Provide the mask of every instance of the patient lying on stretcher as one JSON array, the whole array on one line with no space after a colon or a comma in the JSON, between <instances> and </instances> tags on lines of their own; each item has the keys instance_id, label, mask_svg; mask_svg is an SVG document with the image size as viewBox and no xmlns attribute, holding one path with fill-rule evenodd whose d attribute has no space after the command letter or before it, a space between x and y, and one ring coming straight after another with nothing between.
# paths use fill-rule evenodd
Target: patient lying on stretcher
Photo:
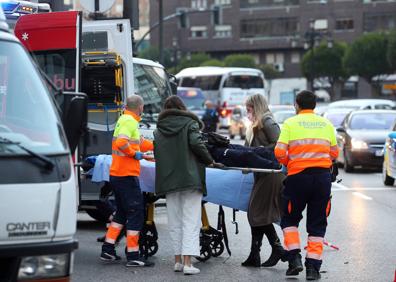
<instances>
[{"instance_id":1,"label":"patient lying on stretcher","mask_svg":"<svg viewBox=\"0 0 396 282\"><path fill-rule=\"evenodd\" d=\"M209 133L204 136L206 139L206 145L215 162L221 163L228 167L254 168L269 169L279 169L280 165L276 159L273 150L262 147L257 147L255 148L238 145L230 144L228 139L222 136L215 133Z\"/></svg>"}]
</instances>

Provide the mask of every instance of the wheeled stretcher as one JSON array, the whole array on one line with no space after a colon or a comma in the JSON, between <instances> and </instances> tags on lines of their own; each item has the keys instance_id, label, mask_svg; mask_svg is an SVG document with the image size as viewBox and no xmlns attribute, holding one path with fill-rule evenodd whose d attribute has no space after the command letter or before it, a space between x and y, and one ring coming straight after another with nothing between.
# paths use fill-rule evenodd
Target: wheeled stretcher
<instances>
[{"instance_id":1,"label":"wheeled stretcher","mask_svg":"<svg viewBox=\"0 0 396 282\"><path fill-rule=\"evenodd\" d=\"M236 224L236 234L238 231L238 226L235 219L235 212L239 210L242 211L247 211L250 196L253 186L254 178L251 172L270 173L281 173L282 169L267 169L251 168L225 167L220 169L214 168L207 168L206 171L207 196L203 198L202 215L202 226L200 236L201 256L196 258L201 261L205 261L211 257L216 257L221 255L226 248L230 256L231 254L228 243L223 206L228 207L233 209L233 223ZM158 198L154 197L155 187L155 163L149 161L141 160L141 173L139 178L141 189L145 194L146 204L145 223L141 235L141 251L147 256L153 256L158 250L158 235L154 220L154 203ZM210 226L205 207L206 202L219 205L218 221L217 228ZM105 183L108 182L108 175L104 174L103 179L96 177L95 181L101 180ZM97 158L97 160L103 161L106 158ZM102 165L94 163L100 167Z\"/></svg>"}]
</instances>

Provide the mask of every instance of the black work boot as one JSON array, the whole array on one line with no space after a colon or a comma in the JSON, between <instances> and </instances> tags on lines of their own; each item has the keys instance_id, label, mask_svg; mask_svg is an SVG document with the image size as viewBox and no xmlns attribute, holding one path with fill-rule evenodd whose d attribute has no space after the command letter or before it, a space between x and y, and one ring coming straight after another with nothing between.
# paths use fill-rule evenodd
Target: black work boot
<instances>
[{"instance_id":1,"label":"black work boot","mask_svg":"<svg viewBox=\"0 0 396 282\"><path fill-rule=\"evenodd\" d=\"M280 241L278 237L277 240L275 242L271 242L272 251L270 256L267 261L260 265L263 267L271 267L276 265L279 261L279 260L286 261L285 254L286 256L286 252L282 246L281 242Z\"/></svg>"},{"instance_id":2,"label":"black work boot","mask_svg":"<svg viewBox=\"0 0 396 282\"><path fill-rule=\"evenodd\" d=\"M289 254L289 266L287 271L286 272L286 276L295 276L299 274L299 273L303 271L303 267L301 257L302 256L298 253L299 254Z\"/></svg>"},{"instance_id":3,"label":"black work boot","mask_svg":"<svg viewBox=\"0 0 396 282\"><path fill-rule=\"evenodd\" d=\"M259 237L253 236L252 239L251 251L248 257L241 265L247 267L260 267L261 263L260 252L260 250L262 238L261 236L261 241Z\"/></svg>"},{"instance_id":4,"label":"black work boot","mask_svg":"<svg viewBox=\"0 0 396 282\"><path fill-rule=\"evenodd\" d=\"M319 271L311 264L306 264L306 280L319 280L321 277L321 275Z\"/></svg>"}]
</instances>

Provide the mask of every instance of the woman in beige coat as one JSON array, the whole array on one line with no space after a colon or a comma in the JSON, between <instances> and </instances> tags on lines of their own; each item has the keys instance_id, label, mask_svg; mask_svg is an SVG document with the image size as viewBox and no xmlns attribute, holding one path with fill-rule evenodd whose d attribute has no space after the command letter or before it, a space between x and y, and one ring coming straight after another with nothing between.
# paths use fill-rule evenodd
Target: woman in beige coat
<instances>
[{"instance_id":1,"label":"woman in beige coat","mask_svg":"<svg viewBox=\"0 0 396 282\"><path fill-rule=\"evenodd\" d=\"M248 210L248 220L251 227L252 242L251 245L251 251L246 261L241 264L245 266L261 267L260 266L268 267L276 265L285 254L285 252L273 224L275 222L279 222L281 214L280 199L281 201L281 190L283 186L284 175L280 173L276 174L254 173L254 184L250 199ZM280 129L278 125L274 120L264 96L258 94L248 97L246 103L246 107L251 124L247 131L246 146L255 147L261 146L272 149L274 148L278 139L280 133ZM271 254L268 260L261 264L260 251L264 234L265 234L272 248Z\"/></svg>"}]
</instances>

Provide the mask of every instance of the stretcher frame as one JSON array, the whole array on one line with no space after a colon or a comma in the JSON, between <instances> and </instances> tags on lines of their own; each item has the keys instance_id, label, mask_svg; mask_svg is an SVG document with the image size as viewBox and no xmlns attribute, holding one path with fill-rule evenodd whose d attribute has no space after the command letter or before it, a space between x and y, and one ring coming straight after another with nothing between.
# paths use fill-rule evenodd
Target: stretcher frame
<instances>
[{"instance_id":1,"label":"stretcher frame","mask_svg":"<svg viewBox=\"0 0 396 282\"><path fill-rule=\"evenodd\" d=\"M252 168L234 167L223 167L218 169L225 170L238 170L242 172L243 173L249 173L253 172L264 173L282 173L282 169L268 169L256 168Z\"/></svg>"}]
</instances>

